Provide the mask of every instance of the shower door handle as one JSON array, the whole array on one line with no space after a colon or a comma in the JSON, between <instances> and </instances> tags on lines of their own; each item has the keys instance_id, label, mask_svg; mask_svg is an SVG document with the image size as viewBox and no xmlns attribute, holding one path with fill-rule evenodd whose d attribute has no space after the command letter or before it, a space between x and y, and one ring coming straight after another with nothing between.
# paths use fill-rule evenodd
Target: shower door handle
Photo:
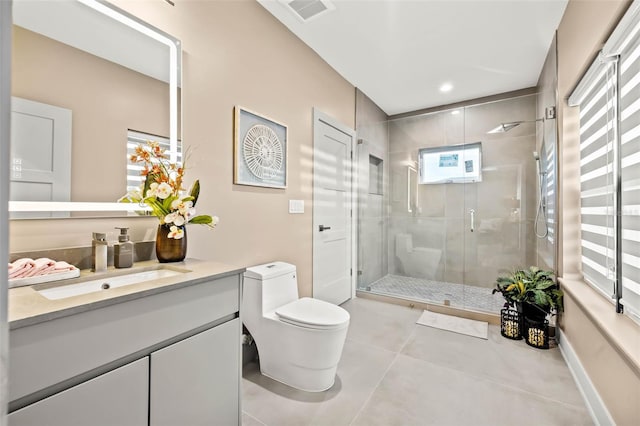
<instances>
[{"instance_id":1,"label":"shower door handle","mask_svg":"<svg viewBox=\"0 0 640 426\"><path fill-rule=\"evenodd\" d=\"M475 224L475 215L476 211L474 209L470 209L469 211L470 217L470 231L473 232L474 232Z\"/></svg>"}]
</instances>

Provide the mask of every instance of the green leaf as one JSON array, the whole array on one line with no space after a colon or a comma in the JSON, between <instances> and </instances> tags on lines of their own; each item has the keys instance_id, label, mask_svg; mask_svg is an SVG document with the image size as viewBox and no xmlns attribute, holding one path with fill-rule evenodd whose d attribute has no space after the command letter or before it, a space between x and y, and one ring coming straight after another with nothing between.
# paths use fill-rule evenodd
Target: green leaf
<instances>
[{"instance_id":1,"label":"green leaf","mask_svg":"<svg viewBox=\"0 0 640 426\"><path fill-rule=\"evenodd\" d=\"M194 208L196 204L199 196L200 190L200 185L199 180L195 180L190 190L190 196L193 197L193 206Z\"/></svg>"},{"instance_id":2,"label":"green leaf","mask_svg":"<svg viewBox=\"0 0 640 426\"><path fill-rule=\"evenodd\" d=\"M200 224L209 224L213 222L212 216L208 215L199 215L194 217L189 220L189 223Z\"/></svg>"}]
</instances>

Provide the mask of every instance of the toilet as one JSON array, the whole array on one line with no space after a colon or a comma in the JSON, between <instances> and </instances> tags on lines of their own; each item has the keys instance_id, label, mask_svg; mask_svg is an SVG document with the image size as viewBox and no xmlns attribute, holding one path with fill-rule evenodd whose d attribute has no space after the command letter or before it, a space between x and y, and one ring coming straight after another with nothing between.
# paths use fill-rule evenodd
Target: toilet
<instances>
[{"instance_id":1,"label":"toilet","mask_svg":"<svg viewBox=\"0 0 640 426\"><path fill-rule=\"evenodd\" d=\"M438 267L441 259L442 250L425 247L414 247L412 235L407 233L398 233L395 238L395 245L396 257L400 264L405 275L416 278L434 279Z\"/></svg>"},{"instance_id":2,"label":"toilet","mask_svg":"<svg viewBox=\"0 0 640 426\"><path fill-rule=\"evenodd\" d=\"M261 372L264 375L294 388L310 392L320 392L331 388L335 381L337 366L341 356L349 324L350 316L346 310L330 303L308 297L298 298L296 266L282 262L273 262L248 268L244 274L242 305L241 315L243 322L257 345Z\"/></svg>"}]
</instances>

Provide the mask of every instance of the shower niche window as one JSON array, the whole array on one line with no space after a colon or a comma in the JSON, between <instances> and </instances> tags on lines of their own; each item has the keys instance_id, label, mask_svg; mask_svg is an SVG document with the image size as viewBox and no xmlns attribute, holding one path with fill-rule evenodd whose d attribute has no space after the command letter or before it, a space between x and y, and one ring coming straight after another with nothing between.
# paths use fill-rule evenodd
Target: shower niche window
<instances>
[{"instance_id":1,"label":"shower niche window","mask_svg":"<svg viewBox=\"0 0 640 426\"><path fill-rule=\"evenodd\" d=\"M482 151L481 142L475 143L452 146L444 146L429 148L423 148L419 150L420 180L421 184L465 183L482 182Z\"/></svg>"}]
</instances>

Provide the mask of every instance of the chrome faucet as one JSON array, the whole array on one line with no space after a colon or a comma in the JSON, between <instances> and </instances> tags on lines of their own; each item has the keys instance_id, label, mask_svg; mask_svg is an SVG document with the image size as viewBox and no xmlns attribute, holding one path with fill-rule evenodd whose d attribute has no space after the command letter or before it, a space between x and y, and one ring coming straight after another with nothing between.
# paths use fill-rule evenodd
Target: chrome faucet
<instances>
[{"instance_id":1,"label":"chrome faucet","mask_svg":"<svg viewBox=\"0 0 640 426\"><path fill-rule=\"evenodd\" d=\"M108 245L105 233L101 233L93 232L92 249L92 271L97 272L106 272L107 268L107 249Z\"/></svg>"}]
</instances>

